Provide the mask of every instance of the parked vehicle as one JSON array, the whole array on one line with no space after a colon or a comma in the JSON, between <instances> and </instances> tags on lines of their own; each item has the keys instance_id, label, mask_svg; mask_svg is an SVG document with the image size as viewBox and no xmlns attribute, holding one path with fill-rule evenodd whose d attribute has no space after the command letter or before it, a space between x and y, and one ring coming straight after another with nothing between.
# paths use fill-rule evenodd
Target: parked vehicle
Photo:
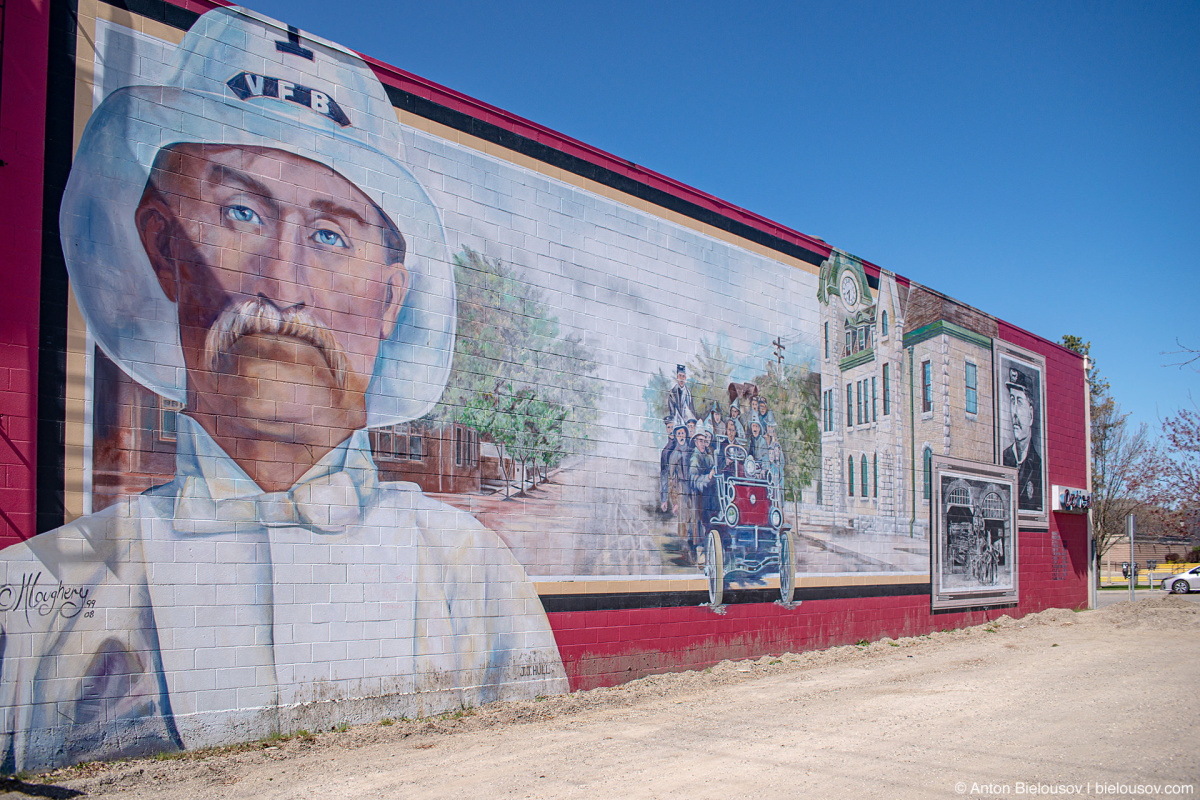
<instances>
[{"instance_id":1,"label":"parked vehicle","mask_svg":"<svg viewBox=\"0 0 1200 800\"><path fill-rule=\"evenodd\" d=\"M1163 578L1160 585L1163 590L1178 594L1185 594L1191 591L1200 591L1200 565L1190 570Z\"/></svg>"},{"instance_id":2,"label":"parked vehicle","mask_svg":"<svg viewBox=\"0 0 1200 800\"><path fill-rule=\"evenodd\" d=\"M707 531L704 571L708 582L710 607L721 606L726 582L752 579L778 572L781 598L786 604L792 602L795 586L796 556L790 526L784 526L782 494L776 474L747 454L746 449L738 444L725 449L725 464L717 476L718 514L703 522Z\"/></svg>"}]
</instances>

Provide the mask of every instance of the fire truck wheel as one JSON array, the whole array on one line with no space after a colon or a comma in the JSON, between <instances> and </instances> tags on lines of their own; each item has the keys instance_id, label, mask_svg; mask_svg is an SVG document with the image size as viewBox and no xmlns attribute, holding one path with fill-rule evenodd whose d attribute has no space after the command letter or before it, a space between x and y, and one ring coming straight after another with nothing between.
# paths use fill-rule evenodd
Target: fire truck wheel
<instances>
[{"instance_id":1,"label":"fire truck wheel","mask_svg":"<svg viewBox=\"0 0 1200 800\"><path fill-rule=\"evenodd\" d=\"M796 579L796 556L790 531L781 531L779 538L779 547L780 569L779 573L781 598L784 603L789 603L793 601Z\"/></svg>"},{"instance_id":2,"label":"fire truck wheel","mask_svg":"<svg viewBox=\"0 0 1200 800\"><path fill-rule=\"evenodd\" d=\"M723 598L724 578L724 555L721 537L716 530L710 530L707 534L704 572L708 582L709 604L712 607L720 606Z\"/></svg>"}]
</instances>

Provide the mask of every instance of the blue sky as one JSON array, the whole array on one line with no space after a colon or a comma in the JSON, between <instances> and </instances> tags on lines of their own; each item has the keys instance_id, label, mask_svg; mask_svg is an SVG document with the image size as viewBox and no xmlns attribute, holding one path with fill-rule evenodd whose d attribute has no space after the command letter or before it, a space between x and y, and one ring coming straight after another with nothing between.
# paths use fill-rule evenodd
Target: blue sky
<instances>
[{"instance_id":1,"label":"blue sky","mask_svg":"<svg viewBox=\"0 0 1200 800\"><path fill-rule=\"evenodd\" d=\"M1092 342L1092 353L1123 408L1150 426L1200 397L1200 370L1171 366L1177 340L1200 349L1200 329L1187 310L1200 287L1200 4L1161 2L950 3L758 2L467 3L319 2L312 0L247 0L250 7L596 146L847 250L1049 339L1073 332Z\"/></svg>"}]
</instances>

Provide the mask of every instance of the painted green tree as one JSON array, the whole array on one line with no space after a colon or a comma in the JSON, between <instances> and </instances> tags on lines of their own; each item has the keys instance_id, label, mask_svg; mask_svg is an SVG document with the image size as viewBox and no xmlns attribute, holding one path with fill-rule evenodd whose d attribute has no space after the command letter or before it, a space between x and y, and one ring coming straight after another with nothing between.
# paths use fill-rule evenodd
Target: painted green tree
<instances>
[{"instance_id":1,"label":"painted green tree","mask_svg":"<svg viewBox=\"0 0 1200 800\"><path fill-rule=\"evenodd\" d=\"M766 373L754 379L760 397L765 397L776 421L776 433L784 452L785 463L783 488L788 498L799 498L801 489L809 487L819 472L820 454L819 408L820 400L820 375L806 366L770 361Z\"/></svg>"},{"instance_id":2,"label":"painted green tree","mask_svg":"<svg viewBox=\"0 0 1200 800\"><path fill-rule=\"evenodd\" d=\"M528 466L537 463L549 470L568 456L589 450L603 384L596 376L598 369L593 353L576 334L565 334L542 290L522 278L511 266L466 247L454 257L457 292L457 331L451 373L442 399L430 416L436 422L457 421L477 430L483 440L490 441Z\"/></svg>"}]
</instances>

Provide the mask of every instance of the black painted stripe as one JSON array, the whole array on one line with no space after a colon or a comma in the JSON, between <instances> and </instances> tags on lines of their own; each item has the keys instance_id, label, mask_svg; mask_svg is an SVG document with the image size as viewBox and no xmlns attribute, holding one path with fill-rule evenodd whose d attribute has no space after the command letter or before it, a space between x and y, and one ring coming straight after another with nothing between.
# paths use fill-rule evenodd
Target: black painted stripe
<instances>
[{"instance_id":1,"label":"black painted stripe","mask_svg":"<svg viewBox=\"0 0 1200 800\"><path fill-rule=\"evenodd\" d=\"M393 106L559 168L738 236L811 264L819 266L826 258L822 255L750 225L730 218L665 191L648 185L604 167L455 110L389 85L384 84Z\"/></svg>"},{"instance_id":2,"label":"black painted stripe","mask_svg":"<svg viewBox=\"0 0 1200 800\"><path fill-rule=\"evenodd\" d=\"M162 23L180 30L188 30L200 16L199 12L191 11L169 3L164 0L101 0L107 4Z\"/></svg>"},{"instance_id":3,"label":"black painted stripe","mask_svg":"<svg viewBox=\"0 0 1200 800\"><path fill-rule=\"evenodd\" d=\"M42 261L40 278L36 440L37 456L35 530L39 533L59 527L65 522L65 429L68 278L62 251L58 219L61 200L71 165L76 66L77 5L75 0L56 0L49 8L49 31L46 118L43 183Z\"/></svg>"},{"instance_id":4,"label":"black painted stripe","mask_svg":"<svg viewBox=\"0 0 1200 800\"><path fill-rule=\"evenodd\" d=\"M708 591L655 592L540 595L545 612L563 612L642 609L697 606L708 602ZM930 596L932 586L928 583L903 584L853 585L821 587L798 587L792 596L797 601L903 596ZM735 589L724 592L724 603L734 605L760 603L771 603L780 599L777 589Z\"/></svg>"}]
</instances>

